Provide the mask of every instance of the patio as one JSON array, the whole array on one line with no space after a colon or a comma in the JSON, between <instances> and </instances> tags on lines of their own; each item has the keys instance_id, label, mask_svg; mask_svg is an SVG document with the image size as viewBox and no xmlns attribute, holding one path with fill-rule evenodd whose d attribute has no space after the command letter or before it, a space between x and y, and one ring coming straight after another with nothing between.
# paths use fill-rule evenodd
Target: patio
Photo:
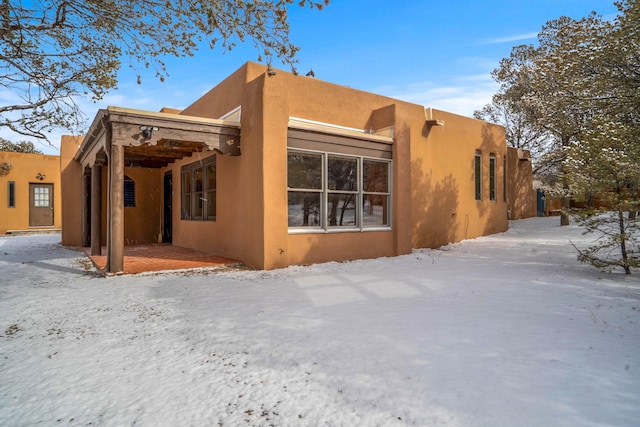
<instances>
[{"instance_id":1,"label":"patio","mask_svg":"<svg viewBox=\"0 0 640 427\"><path fill-rule=\"evenodd\" d=\"M167 244L152 244L148 245L133 245L124 247L124 270L121 274L135 274L149 272L203 268L221 268L241 265L240 261ZM102 255L90 256L91 248L84 246L83 251L101 273L105 273L107 259L105 246L101 251Z\"/></svg>"}]
</instances>

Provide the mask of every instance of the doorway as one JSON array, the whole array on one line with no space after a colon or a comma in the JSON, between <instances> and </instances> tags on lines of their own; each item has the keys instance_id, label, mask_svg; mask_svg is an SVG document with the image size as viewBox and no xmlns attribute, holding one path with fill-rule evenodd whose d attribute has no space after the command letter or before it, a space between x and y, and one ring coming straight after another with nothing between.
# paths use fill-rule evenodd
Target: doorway
<instances>
[{"instance_id":1,"label":"doorway","mask_svg":"<svg viewBox=\"0 0 640 427\"><path fill-rule=\"evenodd\" d=\"M29 212L29 227L49 227L54 225L53 184L41 184L29 183L29 201L30 205Z\"/></svg>"},{"instance_id":2,"label":"doorway","mask_svg":"<svg viewBox=\"0 0 640 427\"><path fill-rule=\"evenodd\" d=\"M173 196L172 175L172 171L167 171L164 176L164 186L163 197L164 201L163 220L163 226L162 237L163 243L172 243L172 204Z\"/></svg>"}]
</instances>

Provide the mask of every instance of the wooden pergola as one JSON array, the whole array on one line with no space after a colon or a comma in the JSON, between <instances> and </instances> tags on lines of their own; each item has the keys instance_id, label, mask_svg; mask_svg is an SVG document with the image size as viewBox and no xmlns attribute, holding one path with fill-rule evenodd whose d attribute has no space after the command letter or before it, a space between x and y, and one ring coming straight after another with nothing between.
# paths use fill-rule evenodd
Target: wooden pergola
<instances>
[{"instance_id":1,"label":"wooden pergola","mask_svg":"<svg viewBox=\"0 0 640 427\"><path fill-rule=\"evenodd\" d=\"M107 255L106 272L118 273L123 271L125 238L124 231L124 167L162 168L177 160L196 152L212 150L224 155L240 156L240 122L234 122L168 113L161 113L113 107L109 107L98 112L74 159L80 163L84 171L83 192L82 241L85 246L91 246L91 255L101 255L102 193L102 167L107 167Z\"/></svg>"}]
</instances>

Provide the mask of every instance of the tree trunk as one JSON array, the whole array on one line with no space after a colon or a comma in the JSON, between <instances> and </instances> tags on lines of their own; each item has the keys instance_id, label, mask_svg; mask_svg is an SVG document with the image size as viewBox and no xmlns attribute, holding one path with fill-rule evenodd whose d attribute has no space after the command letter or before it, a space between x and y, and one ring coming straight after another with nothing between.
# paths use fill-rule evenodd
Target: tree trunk
<instances>
[{"instance_id":1,"label":"tree trunk","mask_svg":"<svg viewBox=\"0 0 640 427\"><path fill-rule=\"evenodd\" d=\"M625 270L625 274L631 274L630 264L628 258L626 246L627 237L625 233L624 212L622 211L618 211L618 215L620 236L620 245L622 256L622 266Z\"/></svg>"},{"instance_id":2,"label":"tree trunk","mask_svg":"<svg viewBox=\"0 0 640 427\"><path fill-rule=\"evenodd\" d=\"M570 197L566 196L563 196L562 203L562 208L560 218L561 223L559 224L562 226L566 226L570 224L569 216L570 202Z\"/></svg>"}]
</instances>

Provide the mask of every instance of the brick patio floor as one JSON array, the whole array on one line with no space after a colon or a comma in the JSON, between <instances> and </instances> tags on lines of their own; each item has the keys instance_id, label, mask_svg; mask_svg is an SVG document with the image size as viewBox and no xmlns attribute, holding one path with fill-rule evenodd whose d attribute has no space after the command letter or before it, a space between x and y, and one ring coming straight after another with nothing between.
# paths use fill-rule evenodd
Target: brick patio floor
<instances>
[{"instance_id":1,"label":"brick patio floor","mask_svg":"<svg viewBox=\"0 0 640 427\"><path fill-rule=\"evenodd\" d=\"M238 266L241 262L235 260L219 256L199 252L192 249L184 248L167 244L151 244L149 245L139 245L125 246L124 253L124 272L121 274L135 274L137 273L212 267ZM100 256L90 256L90 247L81 248L99 270L103 273L106 265L106 248L103 246Z\"/></svg>"}]
</instances>

